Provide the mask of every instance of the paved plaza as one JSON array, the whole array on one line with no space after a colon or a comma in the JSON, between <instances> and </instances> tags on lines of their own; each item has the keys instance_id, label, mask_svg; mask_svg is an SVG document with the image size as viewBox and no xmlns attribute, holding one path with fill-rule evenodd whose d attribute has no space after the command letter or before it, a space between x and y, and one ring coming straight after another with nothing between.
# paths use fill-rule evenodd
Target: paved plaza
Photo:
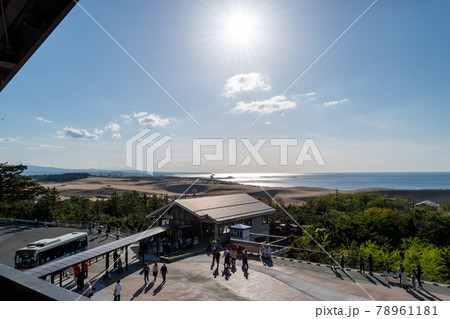
<instances>
[{"instance_id":1,"label":"paved plaza","mask_svg":"<svg viewBox=\"0 0 450 319\"><path fill-rule=\"evenodd\" d=\"M387 301L392 300L450 300L450 288L425 284L423 289L415 291L405 290L401 288L397 279L390 278L386 279L378 275L374 277L364 276L354 271L347 272L351 277L340 271L334 272L328 267L296 262L277 258L268 264L264 264L256 258L249 260L249 271L243 271L239 259L235 268L225 272L222 258L219 267L211 264L212 256L202 254L172 263L167 264L168 270L167 281L163 285L160 273L156 281L145 284L141 263L135 257L130 264L129 269L120 274L115 271L111 272L111 280L98 279L92 300L113 300L113 293L116 280L120 279L123 286L121 301L133 300L140 301L150 300L157 301L184 301L193 300L232 301L253 300L288 301L295 300L299 301L318 300L332 301L337 300L349 301L368 300L374 299ZM105 268L102 261L91 266L89 278L95 276ZM158 261L156 256L147 255L145 259L149 262ZM153 280L151 271L149 280ZM163 265L158 262L159 269Z\"/></svg>"}]
</instances>

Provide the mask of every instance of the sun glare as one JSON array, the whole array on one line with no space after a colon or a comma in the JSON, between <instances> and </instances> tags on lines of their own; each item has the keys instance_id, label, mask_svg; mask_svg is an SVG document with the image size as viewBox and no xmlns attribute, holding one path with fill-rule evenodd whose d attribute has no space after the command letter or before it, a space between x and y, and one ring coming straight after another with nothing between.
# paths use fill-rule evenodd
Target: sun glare
<instances>
[{"instance_id":1,"label":"sun glare","mask_svg":"<svg viewBox=\"0 0 450 319\"><path fill-rule=\"evenodd\" d=\"M256 34L256 19L252 15L240 12L239 13L235 13L226 19L225 24L225 36L231 41L237 43L243 44L247 44Z\"/></svg>"},{"instance_id":2,"label":"sun glare","mask_svg":"<svg viewBox=\"0 0 450 319\"><path fill-rule=\"evenodd\" d=\"M250 41L255 34L255 19L250 15L242 13L234 13L226 22L226 26L225 31L226 35L230 40L238 42L246 42Z\"/></svg>"}]
</instances>

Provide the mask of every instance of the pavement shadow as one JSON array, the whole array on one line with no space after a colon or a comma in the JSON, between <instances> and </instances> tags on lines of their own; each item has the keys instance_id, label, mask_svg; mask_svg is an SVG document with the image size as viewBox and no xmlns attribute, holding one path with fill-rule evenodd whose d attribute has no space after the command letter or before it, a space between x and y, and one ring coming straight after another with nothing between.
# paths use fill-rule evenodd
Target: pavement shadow
<instances>
[{"instance_id":1,"label":"pavement shadow","mask_svg":"<svg viewBox=\"0 0 450 319\"><path fill-rule=\"evenodd\" d=\"M215 278L219 275L219 271L218 266L213 273L214 278Z\"/></svg>"},{"instance_id":2,"label":"pavement shadow","mask_svg":"<svg viewBox=\"0 0 450 319\"><path fill-rule=\"evenodd\" d=\"M263 266L272 267L273 267L273 262L271 258L264 258L263 260L262 258Z\"/></svg>"},{"instance_id":3,"label":"pavement shadow","mask_svg":"<svg viewBox=\"0 0 450 319\"><path fill-rule=\"evenodd\" d=\"M430 292L424 288L420 289L422 290L416 290L417 292L418 293L432 301L439 300L437 301L441 301L443 300L434 295ZM425 292L426 294L423 293ZM429 295L426 295L427 294Z\"/></svg>"},{"instance_id":4,"label":"pavement shadow","mask_svg":"<svg viewBox=\"0 0 450 319\"><path fill-rule=\"evenodd\" d=\"M224 268L224 270L222 272L222 277L225 277L225 280L228 280L230 276L230 272L229 272L228 268Z\"/></svg>"},{"instance_id":5,"label":"pavement shadow","mask_svg":"<svg viewBox=\"0 0 450 319\"><path fill-rule=\"evenodd\" d=\"M371 283L375 285L377 285L377 282L373 280L371 276L369 275L363 274L363 277L369 281Z\"/></svg>"},{"instance_id":6,"label":"pavement shadow","mask_svg":"<svg viewBox=\"0 0 450 319\"><path fill-rule=\"evenodd\" d=\"M155 281L150 282L149 284L145 289L144 294L148 293L148 291L150 291L153 287L155 283Z\"/></svg>"},{"instance_id":7,"label":"pavement shadow","mask_svg":"<svg viewBox=\"0 0 450 319\"><path fill-rule=\"evenodd\" d=\"M392 287L388 284L387 284L383 281L374 276L373 279L385 287L389 288L390 290L391 288Z\"/></svg>"},{"instance_id":8,"label":"pavement shadow","mask_svg":"<svg viewBox=\"0 0 450 319\"><path fill-rule=\"evenodd\" d=\"M154 290L153 295L153 296L157 295L163 288L165 283L163 282Z\"/></svg>"},{"instance_id":9,"label":"pavement shadow","mask_svg":"<svg viewBox=\"0 0 450 319\"><path fill-rule=\"evenodd\" d=\"M144 291L145 285L145 284L135 292L133 296L130 300L131 301L135 299L137 297Z\"/></svg>"},{"instance_id":10,"label":"pavement shadow","mask_svg":"<svg viewBox=\"0 0 450 319\"><path fill-rule=\"evenodd\" d=\"M344 280L344 279L341 274L337 271L335 270L337 269L332 269L332 270L336 277L342 280Z\"/></svg>"},{"instance_id":11,"label":"pavement shadow","mask_svg":"<svg viewBox=\"0 0 450 319\"><path fill-rule=\"evenodd\" d=\"M425 300L424 298L420 296L416 293L418 291L413 291L409 289L406 292L416 299L420 301L424 301Z\"/></svg>"},{"instance_id":12,"label":"pavement shadow","mask_svg":"<svg viewBox=\"0 0 450 319\"><path fill-rule=\"evenodd\" d=\"M247 267L243 267L243 272L245 279L248 279L249 273L248 272L248 268Z\"/></svg>"}]
</instances>

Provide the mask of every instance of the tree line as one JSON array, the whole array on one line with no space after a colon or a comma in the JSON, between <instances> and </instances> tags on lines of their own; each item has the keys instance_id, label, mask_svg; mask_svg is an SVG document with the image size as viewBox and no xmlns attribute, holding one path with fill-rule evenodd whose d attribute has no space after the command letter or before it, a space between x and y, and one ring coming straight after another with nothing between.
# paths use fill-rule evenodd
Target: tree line
<instances>
[{"instance_id":1,"label":"tree line","mask_svg":"<svg viewBox=\"0 0 450 319\"><path fill-rule=\"evenodd\" d=\"M412 203L403 198L397 197L389 197L381 193L372 192L368 193L346 194L335 193L314 198L302 206L281 204L281 207L272 202L265 200L277 210L271 219L271 233L275 234L280 232L277 227L280 223L288 225L297 223L302 226L302 236L295 236L287 229L283 235L288 236L290 246L294 248L288 253L287 257L329 263L330 257L320 249L319 244L327 251L336 254L336 260L341 252L350 257L346 259L346 264L355 268L359 268L359 259L362 255L366 259L370 253L374 259L375 270L382 272L388 270L395 273L400 262L410 274L417 264L421 265L425 274L424 279L445 282L450 282L450 202L445 202L437 208L424 205L415 208ZM284 211L288 212L293 221Z\"/></svg>"},{"instance_id":2,"label":"tree line","mask_svg":"<svg viewBox=\"0 0 450 319\"><path fill-rule=\"evenodd\" d=\"M75 197L68 199L62 199L56 189L43 187L33 177L22 174L28 168L24 165L8 165L8 163L0 163L0 217L26 219L43 221L64 220L83 220L109 224L113 226L131 229L146 230L154 220L144 216L170 202L171 198L166 195L148 195L139 193L135 191L123 193L122 195L115 193L108 199L92 201L88 199ZM63 179L78 177L85 176L77 173L79 175L63 174Z\"/></svg>"}]
</instances>

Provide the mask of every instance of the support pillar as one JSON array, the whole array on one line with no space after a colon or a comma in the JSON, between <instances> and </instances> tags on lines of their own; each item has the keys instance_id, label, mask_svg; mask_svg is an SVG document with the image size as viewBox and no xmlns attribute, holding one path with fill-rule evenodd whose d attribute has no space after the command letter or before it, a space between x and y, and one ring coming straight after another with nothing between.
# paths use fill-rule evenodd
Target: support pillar
<instances>
[{"instance_id":1,"label":"support pillar","mask_svg":"<svg viewBox=\"0 0 450 319\"><path fill-rule=\"evenodd\" d=\"M53 272L51 275L51 283L54 284L54 278L55 274Z\"/></svg>"},{"instance_id":2,"label":"support pillar","mask_svg":"<svg viewBox=\"0 0 450 319\"><path fill-rule=\"evenodd\" d=\"M60 271L59 276L59 283L60 287L62 287L62 283L63 271Z\"/></svg>"},{"instance_id":3,"label":"support pillar","mask_svg":"<svg viewBox=\"0 0 450 319\"><path fill-rule=\"evenodd\" d=\"M126 270L128 270L128 246L125 246L125 256Z\"/></svg>"}]
</instances>

